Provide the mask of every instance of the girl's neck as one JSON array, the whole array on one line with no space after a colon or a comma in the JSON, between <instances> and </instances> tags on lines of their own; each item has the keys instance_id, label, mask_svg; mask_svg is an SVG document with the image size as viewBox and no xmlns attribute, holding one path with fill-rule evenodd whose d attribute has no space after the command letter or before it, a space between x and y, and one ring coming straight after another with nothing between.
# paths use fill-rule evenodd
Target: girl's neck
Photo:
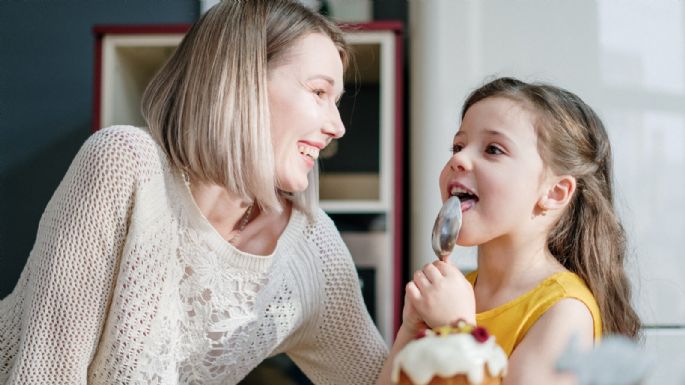
<instances>
[{"instance_id":1,"label":"girl's neck","mask_svg":"<svg viewBox=\"0 0 685 385\"><path fill-rule=\"evenodd\" d=\"M478 284L481 288L493 293L502 290L526 291L534 287L545 278L557 272L566 270L552 255L546 245L546 236L542 235L531 239L520 240L508 239L498 239L479 246L478 251Z\"/></svg>"}]
</instances>

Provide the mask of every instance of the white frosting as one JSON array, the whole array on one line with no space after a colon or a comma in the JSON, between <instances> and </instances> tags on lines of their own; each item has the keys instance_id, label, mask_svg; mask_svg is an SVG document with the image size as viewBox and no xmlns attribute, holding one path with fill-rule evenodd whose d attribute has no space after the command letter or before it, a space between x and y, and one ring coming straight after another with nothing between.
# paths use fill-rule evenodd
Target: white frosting
<instances>
[{"instance_id":1,"label":"white frosting","mask_svg":"<svg viewBox=\"0 0 685 385\"><path fill-rule=\"evenodd\" d=\"M392 374L392 382L398 383L401 369L415 385L427 385L435 375L446 378L461 374L465 374L471 384L480 384L484 379L484 367L486 363L491 376L505 375L507 365L507 357L503 350L497 345L493 336L483 343L478 342L470 333L461 333L442 336L429 335L423 338L412 341L405 346L395 358Z\"/></svg>"}]
</instances>

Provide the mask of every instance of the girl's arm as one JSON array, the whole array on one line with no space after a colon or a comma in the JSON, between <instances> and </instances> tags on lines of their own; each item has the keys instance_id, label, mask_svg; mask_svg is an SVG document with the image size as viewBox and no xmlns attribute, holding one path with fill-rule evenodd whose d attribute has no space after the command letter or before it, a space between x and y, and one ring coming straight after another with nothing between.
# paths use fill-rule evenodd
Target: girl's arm
<instances>
[{"instance_id":1,"label":"girl's arm","mask_svg":"<svg viewBox=\"0 0 685 385\"><path fill-rule=\"evenodd\" d=\"M376 385L392 385L391 377L394 359L399 352L408 343L415 337L416 333L412 332L412 328L403 323L399 330L389 354L388 357L383 366Z\"/></svg>"},{"instance_id":2,"label":"girl's arm","mask_svg":"<svg viewBox=\"0 0 685 385\"><path fill-rule=\"evenodd\" d=\"M508 375L504 378L503 385L542 385L553 384L558 385L575 384L576 380L571 374L560 374L555 371L556 361L568 344L574 334L581 348L590 349L594 342L593 329L593 319L591 313L581 301L574 299L563 299L549 309L531 328L509 358Z\"/></svg>"},{"instance_id":3,"label":"girl's arm","mask_svg":"<svg viewBox=\"0 0 685 385\"><path fill-rule=\"evenodd\" d=\"M391 377L394 358L401 349L416 336L419 330L429 327L436 327L451 324L460 318L475 325L475 301L472 287L458 268L447 262L436 261L415 272L414 279L407 284L405 290L405 305L403 311L403 323L394 342L389 355L382 369L377 385L387 385L392 384Z\"/></svg>"},{"instance_id":4,"label":"girl's arm","mask_svg":"<svg viewBox=\"0 0 685 385\"><path fill-rule=\"evenodd\" d=\"M409 343L416 336L420 329L427 327L417 313L411 301L407 298L409 291L416 289L412 281L406 285L403 313L402 317L403 322L394 341L389 354L383 366L376 385L391 385L392 381L391 377L394 360L397 355L407 343Z\"/></svg>"}]
</instances>

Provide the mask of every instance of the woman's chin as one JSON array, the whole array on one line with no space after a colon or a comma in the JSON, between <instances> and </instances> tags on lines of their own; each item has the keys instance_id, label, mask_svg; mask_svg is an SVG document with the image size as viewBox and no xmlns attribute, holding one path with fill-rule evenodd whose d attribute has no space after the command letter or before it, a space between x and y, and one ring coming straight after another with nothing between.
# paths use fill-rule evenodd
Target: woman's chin
<instances>
[{"instance_id":1,"label":"woman's chin","mask_svg":"<svg viewBox=\"0 0 685 385\"><path fill-rule=\"evenodd\" d=\"M297 182L293 181L288 183L279 183L278 188L279 189L286 192L291 193L300 193L305 191L308 187L309 183L307 179L306 178L303 182L299 181Z\"/></svg>"}]
</instances>

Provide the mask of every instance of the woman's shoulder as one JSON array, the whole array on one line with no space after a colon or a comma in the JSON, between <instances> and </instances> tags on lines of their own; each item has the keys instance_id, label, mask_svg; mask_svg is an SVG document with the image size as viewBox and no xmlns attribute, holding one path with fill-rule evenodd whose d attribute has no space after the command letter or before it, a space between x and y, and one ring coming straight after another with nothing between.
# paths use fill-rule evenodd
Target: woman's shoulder
<instances>
[{"instance_id":1,"label":"woman's shoulder","mask_svg":"<svg viewBox=\"0 0 685 385\"><path fill-rule=\"evenodd\" d=\"M79 152L79 157L87 159L98 167L111 169L116 172L132 172L138 174L148 174L153 170L158 169L165 163L159 147L146 129L127 125L118 125L101 129L92 134L86 141Z\"/></svg>"},{"instance_id":2,"label":"woman's shoulder","mask_svg":"<svg viewBox=\"0 0 685 385\"><path fill-rule=\"evenodd\" d=\"M92 134L86 142L87 146L95 147L106 152L139 153L142 151L155 149L156 144L148 131L144 128L126 125L116 125L107 127L99 130Z\"/></svg>"},{"instance_id":3,"label":"woman's shoulder","mask_svg":"<svg viewBox=\"0 0 685 385\"><path fill-rule=\"evenodd\" d=\"M300 213L305 216L307 221L307 233L314 235L318 234L321 235L321 239L327 241L342 242L340 232L332 218L321 208L316 208L313 212L309 214L302 212Z\"/></svg>"},{"instance_id":4,"label":"woman's shoulder","mask_svg":"<svg viewBox=\"0 0 685 385\"><path fill-rule=\"evenodd\" d=\"M320 226L333 228L337 230L336 226L334 222L331 218L321 207L316 207L310 215L310 223Z\"/></svg>"},{"instance_id":5,"label":"woman's shoulder","mask_svg":"<svg viewBox=\"0 0 685 385\"><path fill-rule=\"evenodd\" d=\"M320 208L316 208L311 212L307 212L297 207L293 204L291 204L290 218L288 220L288 226L292 226L293 222L297 224L298 233L300 232L306 235L312 235L313 233L324 232L332 232L339 235L339 233L333 220L329 217L327 213Z\"/></svg>"},{"instance_id":6,"label":"woman's shoulder","mask_svg":"<svg viewBox=\"0 0 685 385\"><path fill-rule=\"evenodd\" d=\"M330 260L351 260L349 252L336 225L329 215L319 207L309 214L294 208L293 209L293 216L297 215L302 224L302 234L304 239L316 254L322 255Z\"/></svg>"}]
</instances>

